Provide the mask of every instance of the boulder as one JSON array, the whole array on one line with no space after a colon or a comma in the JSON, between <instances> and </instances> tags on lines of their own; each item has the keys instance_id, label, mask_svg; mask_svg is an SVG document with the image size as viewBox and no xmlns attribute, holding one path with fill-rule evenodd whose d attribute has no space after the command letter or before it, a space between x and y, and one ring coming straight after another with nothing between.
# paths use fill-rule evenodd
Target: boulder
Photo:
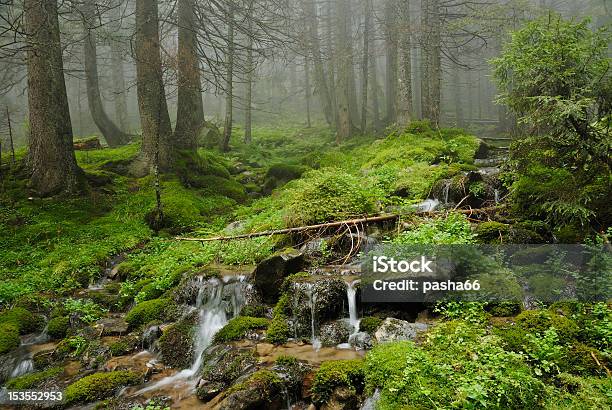
<instances>
[{"instance_id":1,"label":"boulder","mask_svg":"<svg viewBox=\"0 0 612 410\"><path fill-rule=\"evenodd\" d=\"M483 140L479 140L479 145L475 153L475 159L485 159L489 157L489 145L485 142Z\"/></svg>"},{"instance_id":2,"label":"boulder","mask_svg":"<svg viewBox=\"0 0 612 410\"><path fill-rule=\"evenodd\" d=\"M360 398L358 394L354 390L349 388L345 386L341 386L334 389L328 402L327 402L321 406L321 410L351 410L359 408Z\"/></svg>"},{"instance_id":3,"label":"boulder","mask_svg":"<svg viewBox=\"0 0 612 410\"><path fill-rule=\"evenodd\" d=\"M119 336L124 335L128 333L128 323L121 317L112 317L108 318L104 318L98 321L96 325L102 329L101 332L102 336Z\"/></svg>"},{"instance_id":4,"label":"boulder","mask_svg":"<svg viewBox=\"0 0 612 410\"><path fill-rule=\"evenodd\" d=\"M280 289L285 277L291 274L299 272L304 267L304 258L302 253L292 248L288 248L273 255L265 259L258 264L253 274L254 283L256 288L262 296L264 302L269 303L275 303L280 294Z\"/></svg>"},{"instance_id":5,"label":"boulder","mask_svg":"<svg viewBox=\"0 0 612 410\"><path fill-rule=\"evenodd\" d=\"M352 328L346 319L342 319L331 322L325 323L320 327L319 336L322 346L327 347L337 346L338 344L345 343L348 341L350 335L353 330Z\"/></svg>"},{"instance_id":6,"label":"boulder","mask_svg":"<svg viewBox=\"0 0 612 410\"><path fill-rule=\"evenodd\" d=\"M375 331L375 340L379 343L408 340L413 340L421 333L428 329L429 325L422 323L412 323L398 319L392 318L386 318L379 328Z\"/></svg>"},{"instance_id":7,"label":"boulder","mask_svg":"<svg viewBox=\"0 0 612 410\"><path fill-rule=\"evenodd\" d=\"M359 350L364 350L371 349L373 345L372 342L372 338L370 334L366 332L359 332L352 334L349 338L349 344L353 347Z\"/></svg>"},{"instance_id":8,"label":"boulder","mask_svg":"<svg viewBox=\"0 0 612 410\"><path fill-rule=\"evenodd\" d=\"M234 385L229 394L219 405L219 410L238 410L257 409L278 410L286 408L286 398L284 392L285 388L282 380L276 372L265 369L262 369L253 374L247 379Z\"/></svg>"}]
</instances>

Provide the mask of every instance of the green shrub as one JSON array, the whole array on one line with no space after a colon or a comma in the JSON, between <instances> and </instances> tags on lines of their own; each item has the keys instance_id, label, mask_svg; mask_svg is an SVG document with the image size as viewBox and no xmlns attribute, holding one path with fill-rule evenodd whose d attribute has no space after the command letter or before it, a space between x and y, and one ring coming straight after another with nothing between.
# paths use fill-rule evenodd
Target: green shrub
<instances>
[{"instance_id":1,"label":"green shrub","mask_svg":"<svg viewBox=\"0 0 612 410\"><path fill-rule=\"evenodd\" d=\"M215 343L227 342L242 339L248 331L266 328L269 323L268 319L245 316L239 316L232 319L221 329L215 334L214 339Z\"/></svg>"},{"instance_id":2,"label":"green shrub","mask_svg":"<svg viewBox=\"0 0 612 410\"><path fill-rule=\"evenodd\" d=\"M18 327L12 323L0 323L0 354L8 352L16 348L20 345L20 340Z\"/></svg>"},{"instance_id":3,"label":"green shrub","mask_svg":"<svg viewBox=\"0 0 612 410\"><path fill-rule=\"evenodd\" d=\"M264 317L266 313L266 309L264 305L256 303L252 304L248 304L243 307L240 313L241 316L260 317Z\"/></svg>"},{"instance_id":4,"label":"green shrub","mask_svg":"<svg viewBox=\"0 0 612 410\"><path fill-rule=\"evenodd\" d=\"M383 319L377 317L373 317L369 316L371 317L364 317L360 320L359 327L359 331L368 333L373 334L383 322Z\"/></svg>"},{"instance_id":5,"label":"green shrub","mask_svg":"<svg viewBox=\"0 0 612 410\"><path fill-rule=\"evenodd\" d=\"M500 301L498 302L493 302L486 304L485 308L492 316L501 317L507 317L516 315L520 313L522 309L522 305L520 302L510 301Z\"/></svg>"},{"instance_id":6,"label":"green shrub","mask_svg":"<svg viewBox=\"0 0 612 410\"><path fill-rule=\"evenodd\" d=\"M364 369L362 360L344 360L326 361L322 363L319 369L316 373L311 390L313 403L319 406L327 402L336 387L347 387L352 391L360 395L363 390L364 384Z\"/></svg>"},{"instance_id":7,"label":"green shrub","mask_svg":"<svg viewBox=\"0 0 612 410\"><path fill-rule=\"evenodd\" d=\"M26 309L21 307L15 307L0 314L0 323L9 323L15 325L19 330L19 334L26 334L34 332L41 329L43 321L41 316L32 313Z\"/></svg>"},{"instance_id":8,"label":"green shrub","mask_svg":"<svg viewBox=\"0 0 612 410\"><path fill-rule=\"evenodd\" d=\"M498 222L493 221L489 221L478 224L475 231L476 236L479 241L485 243L500 243L502 238L507 236L510 229L509 225Z\"/></svg>"},{"instance_id":9,"label":"green shrub","mask_svg":"<svg viewBox=\"0 0 612 410\"><path fill-rule=\"evenodd\" d=\"M68 330L70 326L70 321L69 317L65 316L59 316L53 318L49 320L47 327L47 332L49 336L53 339L57 340L62 339L65 337Z\"/></svg>"},{"instance_id":10,"label":"green shrub","mask_svg":"<svg viewBox=\"0 0 612 410\"><path fill-rule=\"evenodd\" d=\"M474 234L472 234L470 224L465 216L457 213L451 213L445 218L432 219L428 220L411 230L400 233L397 237L391 241L395 244L466 244L473 243Z\"/></svg>"},{"instance_id":11,"label":"green shrub","mask_svg":"<svg viewBox=\"0 0 612 410\"><path fill-rule=\"evenodd\" d=\"M117 390L125 386L134 385L140 383L142 379L140 375L131 371L111 371L113 372L97 373L86 376L71 384L66 388L64 396L66 404L85 403L96 401L109 397L115 394Z\"/></svg>"},{"instance_id":12,"label":"green shrub","mask_svg":"<svg viewBox=\"0 0 612 410\"><path fill-rule=\"evenodd\" d=\"M297 363L298 365L298 360L296 357L287 355L279 355L275 360L275 364L279 366L287 367L291 367L296 365Z\"/></svg>"},{"instance_id":13,"label":"green shrub","mask_svg":"<svg viewBox=\"0 0 612 410\"><path fill-rule=\"evenodd\" d=\"M63 367L54 367L41 371L27 374L10 380L6 383L5 387L10 390L25 390L34 388L38 386L43 382L49 379L54 377L63 372Z\"/></svg>"},{"instance_id":14,"label":"green shrub","mask_svg":"<svg viewBox=\"0 0 612 410\"><path fill-rule=\"evenodd\" d=\"M68 313L77 315L81 321L88 324L92 323L100 319L107 311L99 305L91 300L77 299L68 298L64 303L64 305Z\"/></svg>"},{"instance_id":15,"label":"green shrub","mask_svg":"<svg viewBox=\"0 0 612 410\"><path fill-rule=\"evenodd\" d=\"M155 299L143 302L137 305L129 311L125 318L126 322L133 328L157 320L165 321L168 310L172 303L169 299L161 299Z\"/></svg>"},{"instance_id":16,"label":"green shrub","mask_svg":"<svg viewBox=\"0 0 612 410\"><path fill-rule=\"evenodd\" d=\"M562 343L567 343L573 340L576 336L579 330L579 329L576 323L564 316L544 310L528 310L523 312L516 317L517 324L527 331L534 334L538 333L543 334L547 330L553 327L558 335L559 339Z\"/></svg>"}]
</instances>

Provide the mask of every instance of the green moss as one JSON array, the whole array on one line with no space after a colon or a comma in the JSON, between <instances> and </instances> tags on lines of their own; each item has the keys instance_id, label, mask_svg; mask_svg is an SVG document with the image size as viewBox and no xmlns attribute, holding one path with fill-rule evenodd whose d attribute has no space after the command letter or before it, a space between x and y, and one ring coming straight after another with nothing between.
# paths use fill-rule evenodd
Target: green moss
<instances>
[{"instance_id":1,"label":"green moss","mask_svg":"<svg viewBox=\"0 0 612 410\"><path fill-rule=\"evenodd\" d=\"M297 358L293 356L285 355L279 355L275 360L275 364L279 366L287 367L291 367L295 366L299 362Z\"/></svg>"},{"instance_id":2,"label":"green moss","mask_svg":"<svg viewBox=\"0 0 612 410\"><path fill-rule=\"evenodd\" d=\"M266 313L266 308L264 305L256 303L252 303L254 304L248 304L242 308L241 312L240 313L241 316L247 316L254 317L258 318L265 317Z\"/></svg>"},{"instance_id":3,"label":"green moss","mask_svg":"<svg viewBox=\"0 0 612 410\"><path fill-rule=\"evenodd\" d=\"M565 348L564 357L559 366L565 371L569 373L584 375L593 375L606 376L605 368L609 368L610 360L596 349L579 342L575 342Z\"/></svg>"},{"instance_id":4,"label":"green moss","mask_svg":"<svg viewBox=\"0 0 612 410\"><path fill-rule=\"evenodd\" d=\"M564 316L544 310L528 310L523 312L516 317L516 323L528 332L541 334L552 327L554 327L559 337L560 341L566 343L574 339L578 333L579 329L576 323L570 319Z\"/></svg>"},{"instance_id":5,"label":"green moss","mask_svg":"<svg viewBox=\"0 0 612 410\"><path fill-rule=\"evenodd\" d=\"M485 308L492 316L501 317L507 317L516 315L520 313L522 309L522 306L520 302L508 301L501 301L499 302L493 302L486 304Z\"/></svg>"},{"instance_id":6,"label":"green moss","mask_svg":"<svg viewBox=\"0 0 612 410\"><path fill-rule=\"evenodd\" d=\"M165 329L159 340L159 348L162 360L166 364L175 368L187 368L192 362L194 350L194 342L195 320L196 316L190 315Z\"/></svg>"},{"instance_id":7,"label":"green moss","mask_svg":"<svg viewBox=\"0 0 612 410\"><path fill-rule=\"evenodd\" d=\"M271 343L278 345L285 343L289 337L290 333L288 324L287 319L284 315L280 314L274 316L267 329L266 334L266 340Z\"/></svg>"},{"instance_id":8,"label":"green moss","mask_svg":"<svg viewBox=\"0 0 612 410\"><path fill-rule=\"evenodd\" d=\"M239 316L232 319L220 330L215 334L214 339L215 343L227 342L241 339L246 335L248 331L267 328L269 322L267 319L247 316Z\"/></svg>"},{"instance_id":9,"label":"green moss","mask_svg":"<svg viewBox=\"0 0 612 410\"><path fill-rule=\"evenodd\" d=\"M364 386L364 369L362 360L339 360L335 361L324 361L315 376L311 390L313 403L319 406L327 402L336 387L347 387L358 394L360 394Z\"/></svg>"},{"instance_id":10,"label":"green moss","mask_svg":"<svg viewBox=\"0 0 612 410\"><path fill-rule=\"evenodd\" d=\"M383 322L383 319L382 319L378 317L374 317L370 316L371 317L365 317L360 320L359 327L359 331L368 333L373 334Z\"/></svg>"},{"instance_id":11,"label":"green moss","mask_svg":"<svg viewBox=\"0 0 612 410\"><path fill-rule=\"evenodd\" d=\"M8 352L16 348L20 345L20 340L18 327L11 323L0 323L0 354Z\"/></svg>"},{"instance_id":12,"label":"green moss","mask_svg":"<svg viewBox=\"0 0 612 410\"><path fill-rule=\"evenodd\" d=\"M34 332L41 329L43 320L41 316L32 313L26 309L21 307L16 307L0 314L0 323L14 324L19 330L19 334L26 334Z\"/></svg>"},{"instance_id":13,"label":"green moss","mask_svg":"<svg viewBox=\"0 0 612 410\"><path fill-rule=\"evenodd\" d=\"M9 380L5 385L6 388L10 390L25 390L34 388L38 386L42 383L54 377L63 372L64 368L60 366L61 367L53 367L42 371L31 373Z\"/></svg>"},{"instance_id":14,"label":"green moss","mask_svg":"<svg viewBox=\"0 0 612 410\"><path fill-rule=\"evenodd\" d=\"M139 326L155 320L166 320L168 310L172 303L169 299L161 299L155 299L143 302L137 305L129 311L125 318L126 321L132 329Z\"/></svg>"},{"instance_id":15,"label":"green moss","mask_svg":"<svg viewBox=\"0 0 612 410\"><path fill-rule=\"evenodd\" d=\"M69 327L70 327L70 321L69 317L65 316L59 316L53 318L49 320L47 327L47 332L50 337L57 340L62 339L65 337Z\"/></svg>"},{"instance_id":16,"label":"green moss","mask_svg":"<svg viewBox=\"0 0 612 410\"><path fill-rule=\"evenodd\" d=\"M86 376L73 383L66 388L64 395L66 404L85 403L96 401L109 397L115 394L117 390L123 387L140 383L143 378L138 374L131 371L112 371L114 372L98 373Z\"/></svg>"},{"instance_id":17,"label":"green moss","mask_svg":"<svg viewBox=\"0 0 612 410\"><path fill-rule=\"evenodd\" d=\"M479 241L485 243L499 243L501 238L508 235L510 229L509 225L498 222L492 221L484 222L477 225L475 233Z\"/></svg>"},{"instance_id":18,"label":"green moss","mask_svg":"<svg viewBox=\"0 0 612 410\"><path fill-rule=\"evenodd\" d=\"M283 381L277 373L267 369L260 369L254 373L244 382L233 385L227 392L227 396L238 391L242 390L255 388L264 392L280 391L283 385Z\"/></svg>"}]
</instances>

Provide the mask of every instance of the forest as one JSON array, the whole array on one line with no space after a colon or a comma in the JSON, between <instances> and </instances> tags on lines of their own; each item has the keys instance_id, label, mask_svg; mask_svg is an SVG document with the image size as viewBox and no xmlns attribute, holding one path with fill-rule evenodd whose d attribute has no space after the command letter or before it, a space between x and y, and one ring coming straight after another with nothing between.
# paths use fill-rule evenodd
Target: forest
<instances>
[{"instance_id":1,"label":"forest","mask_svg":"<svg viewBox=\"0 0 612 410\"><path fill-rule=\"evenodd\" d=\"M612 0L7 0L0 2L0 409L238 410L553 409L612 409Z\"/></svg>"}]
</instances>

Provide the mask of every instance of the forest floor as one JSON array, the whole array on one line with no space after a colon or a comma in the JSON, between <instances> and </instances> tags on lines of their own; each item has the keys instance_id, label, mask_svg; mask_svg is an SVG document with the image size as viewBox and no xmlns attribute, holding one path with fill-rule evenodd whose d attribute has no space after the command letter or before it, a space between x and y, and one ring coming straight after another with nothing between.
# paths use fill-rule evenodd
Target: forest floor
<instances>
[{"instance_id":1,"label":"forest floor","mask_svg":"<svg viewBox=\"0 0 612 410\"><path fill-rule=\"evenodd\" d=\"M466 244L493 241L501 236L545 240L550 234L542 223L522 221L502 210L491 218L504 222L475 221L448 211L437 217L415 219L408 216L426 200L437 201L439 209L451 211L457 203L474 208L501 205L507 192L497 176L478 172L478 156L483 144L476 138L456 129L433 130L425 123L416 122L403 132L390 131L384 140L367 135L336 146L332 132L325 128L261 127L254 130L253 144L236 143L228 155L201 147L197 157L185 157L175 173L162 175L163 228L153 231L146 219L155 206L154 178L132 178L125 174L125 164L138 153L138 142L116 149L77 151L78 164L87 172L92 191L80 198L30 198L18 170L2 177L0 203L0 356L0 379L8 389L63 389L67 407L95 401L101 408L174 407L194 408L215 396L209 407L231 408L241 401L256 405L258 398L278 408L286 407L286 399L303 406L358 408L375 400L379 408L423 407L462 408L606 408L612 405L609 357L612 340L612 310L605 304L560 303L548 308L521 311L521 306L489 306L473 303L429 307L425 313L361 307L359 331L374 341L365 352L337 348L333 342L313 351L314 334L297 335L299 326L286 318L313 323L296 305L314 303L303 273L288 277L273 300L246 301L235 317L219 331L210 347L221 362L203 358L205 366L189 376L198 383L197 394L162 390L137 394L155 381L187 373L198 351L195 319L184 305L194 305L193 283L232 276L249 276L255 266L297 243L286 235L204 244L173 240L176 235L195 236L230 235L314 224L388 212L408 215L399 227L382 227L376 239L404 243ZM319 304L335 312L316 326L331 325L348 314L344 303L350 276L320 274L323 269L336 270L347 244L311 240L317 248L307 269L312 277L339 293L320 293ZM420 322L430 330L411 341L375 343L386 317ZM210 366L221 368L216 391L200 380L213 379ZM136 385L126 394L111 399L121 386ZM245 379L232 374L238 369L249 375ZM150 329L164 334L157 343ZM341 306L333 304L340 294ZM287 330L293 325L296 337Z\"/></svg>"}]
</instances>

